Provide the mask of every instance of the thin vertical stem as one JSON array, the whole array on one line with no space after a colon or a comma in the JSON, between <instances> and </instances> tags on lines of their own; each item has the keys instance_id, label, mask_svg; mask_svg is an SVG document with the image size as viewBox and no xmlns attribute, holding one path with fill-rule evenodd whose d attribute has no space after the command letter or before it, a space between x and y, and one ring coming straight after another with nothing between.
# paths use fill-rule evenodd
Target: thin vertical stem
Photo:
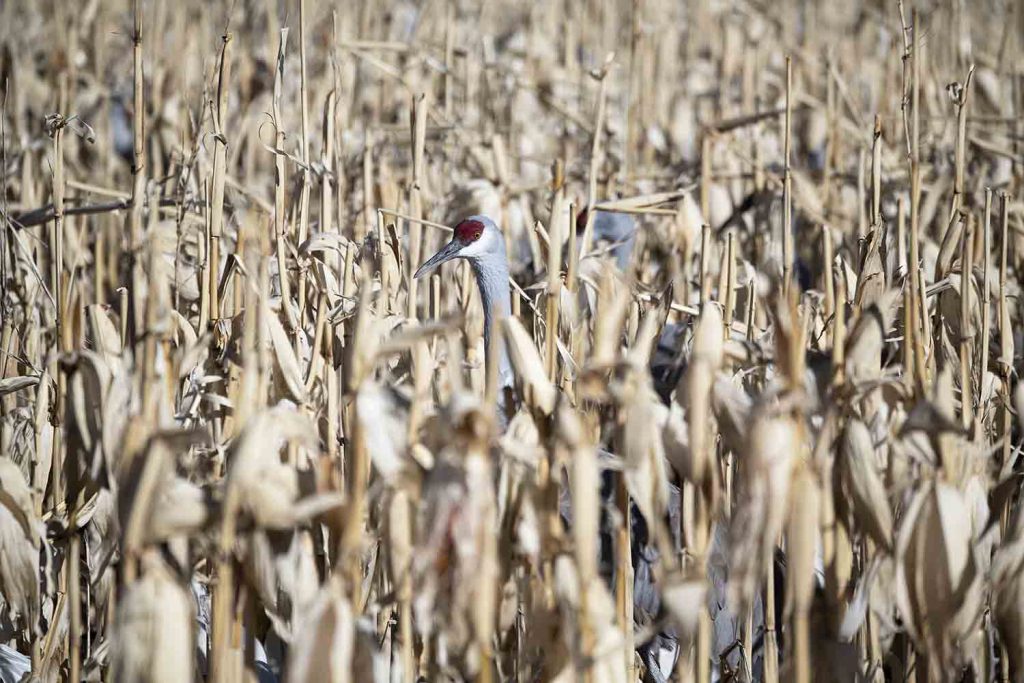
<instances>
[{"instance_id":1,"label":"thin vertical stem","mask_svg":"<svg viewBox=\"0 0 1024 683\"><path fill-rule=\"evenodd\" d=\"M587 254L591 248L593 223L595 216L595 207L597 199L597 178L603 151L601 146L606 108L607 76L615 55L609 52L598 76L599 85L597 99L594 128L588 177L588 192L586 221L582 241L582 254ZM570 229L575 227L571 224Z\"/></svg>"},{"instance_id":2,"label":"thin vertical stem","mask_svg":"<svg viewBox=\"0 0 1024 683\"><path fill-rule=\"evenodd\" d=\"M426 116L428 108L425 94L420 94L412 98L410 114L410 129L413 154L412 173L409 195L409 211L411 216L416 219L422 218L421 184L423 180L423 171L426 125ZM409 271L407 280L408 298L407 316L414 321L418 318L417 304L418 282L413 276L415 269L420 262L420 256L422 237L422 225L417 221L409 221L409 255L408 259Z\"/></svg>"},{"instance_id":3,"label":"thin vertical stem","mask_svg":"<svg viewBox=\"0 0 1024 683\"><path fill-rule=\"evenodd\" d=\"M787 54L786 61L785 118L784 141L784 172L783 205L783 291L788 294L791 284L794 262L794 254L792 216L791 142L792 116L792 57Z\"/></svg>"},{"instance_id":4,"label":"thin vertical stem","mask_svg":"<svg viewBox=\"0 0 1024 683\"><path fill-rule=\"evenodd\" d=\"M832 240L831 227L824 223L821 227L823 260L824 311L827 320L830 316L833 320L829 334L832 344L835 344L835 319L838 309L835 290L835 283L833 271L834 249Z\"/></svg>"},{"instance_id":5,"label":"thin vertical stem","mask_svg":"<svg viewBox=\"0 0 1024 683\"><path fill-rule=\"evenodd\" d=\"M975 66L971 65L964 85L959 91L955 92L957 112L957 135L955 147L955 170L953 204L951 210L951 214L959 210L963 202L965 168L966 164L966 146L967 106L969 90Z\"/></svg>"},{"instance_id":6,"label":"thin vertical stem","mask_svg":"<svg viewBox=\"0 0 1024 683\"><path fill-rule=\"evenodd\" d=\"M911 96L912 118L910 147L911 151L910 240L909 269L915 319L915 326L920 325L920 334L915 334L915 360L916 384L919 392L923 392L928 382L928 371L925 364L927 355L925 345L929 343L930 337L926 332L927 326L926 300L921 296L924 286L920 272L920 207L921 189L920 166L920 76L921 71L920 38L920 27L917 9L912 11L912 79Z\"/></svg>"},{"instance_id":7,"label":"thin vertical stem","mask_svg":"<svg viewBox=\"0 0 1024 683\"><path fill-rule=\"evenodd\" d=\"M845 350L846 328L847 285L844 265L835 276L837 297L833 328L832 363L834 370L834 383L838 385L845 381Z\"/></svg>"},{"instance_id":8,"label":"thin vertical stem","mask_svg":"<svg viewBox=\"0 0 1024 683\"><path fill-rule=\"evenodd\" d=\"M912 388L915 375L915 341L918 335L915 322L914 305L914 291L910 276L907 252L905 246L906 219L905 214L904 199L901 195L897 200L898 263L899 269L903 271L902 293L903 297L903 332L902 355L904 378L908 388Z\"/></svg>"},{"instance_id":9,"label":"thin vertical stem","mask_svg":"<svg viewBox=\"0 0 1024 683\"><path fill-rule=\"evenodd\" d=\"M776 628L775 587L774 570L774 562L770 560L768 564L764 595L765 602L764 609L764 683L778 683L779 675L778 642Z\"/></svg>"},{"instance_id":10,"label":"thin vertical stem","mask_svg":"<svg viewBox=\"0 0 1024 683\"><path fill-rule=\"evenodd\" d=\"M334 183L335 129L335 124L337 100L337 84L329 91L325 99L322 127L322 142L323 148L322 161L324 168L321 178L320 229L324 233L335 233L335 226L333 214L334 206L333 187ZM344 254L339 250L336 263L338 277L342 274L344 263ZM337 225L338 231L340 235L340 225Z\"/></svg>"},{"instance_id":11,"label":"thin vertical stem","mask_svg":"<svg viewBox=\"0 0 1024 683\"><path fill-rule=\"evenodd\" d=\"M973 216L968 214L962 239L961 256L961 285L960 356L961 408L963 425L965 429L969 428L973 419L971 379L971 353L973 334L971 293L973 289L973 261L974 225Z\"/></svg>"},{"instance_id":12,"label":"thin vertical stem","mask_svg":"<svg viewBox=\"0 0 1024 683\"><path fill-rule=\"evenodd\" d=\"M71 535L66 577L67 581L66 589L70 600L69 649L69 683L78 683L81 679L81 645L82 623L82 601L80 581L81 545L81 535L76 529Z\"/></svg>"},{"instance_id":13,"label":"thin vertical stem","mask_svg":"<svg viewBox=\"0 0 1024 683\"><path fill-rule=\"evenodd\" d=\"M879 230L881 226L881 168L882 146L881 116L876 114L874 123L872 151L871 178L872 184L871 207L871 222L872 230Z\"/></svg>"},{"instance_id":14,"label":"thin vertical stem","mask_svg":"<svg viewBox=\"0 0 1024 683\"><path fill-rule=\"evenodd\" d=\"M288 273L286 240L287 236L287 210L285 194L285 156L280 153L275 153L275 186L274 219L278 272L282 305L293 331L299 327L299 321L291 303L290 282ZM273 93L273 120L275 132L275 144L278 150L283 149L285 136L280 103L284 77L285 55L289 28L283 28L280 32ZM211 316L215 315L211 310Z\"/></svg>"},{"instance_id":15,"label":"thin vertical stem","mask_svg":"<svg viewBox=\"0 0 1024 683\"><path fill-rule=\"evenodd\" d=\"M625 177L629 178L636 171L633 167L636 161L638 114L641 85L639 81L642 34L642 18L644 10L644 0L632 0L631 5L630 61L630 70L628 82L628 88L625 157Z\"/></svg>"},{"instance_id":16,"label":"thin vertical stem","mask_svg":"<svg viewBox=\"0 0 1024 683\"><path fill-rule=\"evenodd\" d=\"M576 227L577 221L577 208L574 204L570 203L568 207L568 223L569 227L567 244L568 250L568 260L566 276L566 287L572 295L576 294L578 282L579 250ZM588 211L588 220L592 220L589 215Z\"/></svg>"},{"instance_id":17,"label":"thin vertical stem","mask_svg":"<svg viewBox=\"0 0 1024 683\"><path fill-rule=\"evenodd\" d=\"M133 103L134 109L132 121L133 127L133 158L132 167L133 185L129 224L129 240L131 275L129 294L131 298L130 314L134 322L130 327L133 337L133 343L137 343L140 337L142 321L140 296L142 288L143 271L138 261L142 238L142 220L144 196L146 181L144 133L145 121L142 51L143 42L142 27L142 17L139 0L134 0L133 5L134 26L133 39Z\"/></svg>"},{"instance_id":18,"label":"thin vertical stem","mask_svg":"<svg viewBox=\"0 0 1024 683\"><path fill-rule=\"evenodd\" d=\"M549 224L549 238L546 304L545 368L548 376L552 381L556 381L557 336L558 338L559 301L562 286L561 271L564 219L562 178L561 164L556 162L554 184L555 190Z\"/></svg>"},{"instance_id":19,"label":"thin vertical stem","mask_svg":"<svg viewBox=\"0 0 1024 683\"><path fill-rule=\"evenodd\" d=\"M712 166L711 153L714 134L710 128L705 128L702 134L701 143L700 192L700 209L704 222L710 221L710 187L712 180Z\"/></svg>"},{"instance_id":20,"label":"thin vertical stem","mask_svg":"<svg viewBox=\"0 0 1024 683\"><path fill-rule=\"evenodd\" d=\"M727 237L725 265L726 265L726 292L719 294L719 298L723 300L725 305L724 318L724 337L727 341L731 334L736 299L735 292L736 283L735 252L735 231L729 230Z\"/></svg>"},{"instance_id":21,"label":"thin vertical stem","mask_svg":"<svg viewBox=\"0 0 1024 683\"><path fill-rule=\"evenodd\" d=\"M1011 375L1013 367L1014 345L1007 300L1007 261L1009 233L1008 199L1006 193L1001 194L1001 231L999 285L999 304L1000 356L998 363L1002 382L1002 402L1001 421L1002 451L1000 465L1000 482L1009 475L1014 460L1012 439L1013 417L1011 406ZM1004 683L1010 680L1009 655L1005 642L1001 639L999 645L1000 663L999 682ZM998 511L1001 531L1005 535L1008 526L1010 513L1010 501L1006 500Z\"/></svg>"},{"instance_id":22,"label":"thin vertical stem","mask_svg":"<svg viewBox=\"0 0 1024 683\"><path fill-rule=\"evenodd\" d=\"M210 212L210 255L208 266L210 270L209 288L211 323L220 318L219 285L220 244L223 225L224 191L226 171L227 130L226 123L230 73L231 69L231 54L232 34L227 34L223 36L223 43L221 53L216 106L214 114L214 152L212 198L212 204Z\"/></svg>"},{"instance_id":23,"label":"thin vertical stem","mask_svg":"<svg viewBox=\"0 0 1024 683\"><path fill-rule=\"evenodd\" d=\"M632 636L634 619L633 594L633 570L631 558L631 514L629 496L624 477L617 477L615 500L620 519L616 535L616 574L615 591L618 625L625 637L625 649L627 680L635 680L633 669L633 640Z\"/></svg>"},{"instance_id":24,"label":"thin vertical stem","mask_svg":"<svg viewBox=\"0 0 1024 683\"><path fill-rule=\"evenodd\" d=\"M1014 354L1014 334L1010 320L1007 284L1008 275L1009 215L1009 202L1006 194L1002 193L1001 198L999 296L1000 357L998 362L1003 385L1003 408L1002 423L1003 439L1001 469L1004 475L1008 474L1012 461L1012 450L1011 434L1013 419L1010 406L1011 388L1011 378ZM1004 514L1009 510L1007 505L1003 510Z\"/></svg>"},{"instance_id":25,"label":"thin vertical stem","mask_svg":"<svg viewBox=\"0 0 1024 683\"><path fill-rule=\"evenodd\" d=\"M982 240L982 276L981 299L981 321L980 358L976 382L981 395L984 396L986 376L988 372L990 332L991 302L989 285L990 279L991 222L992 192L991 188L986 188L985 195L985 209Z\"/></svg>"},{"instance_id":26,"label":"thin vertical stem","mask_svg":"<svg viewBox=\"0 0 1024 683\"><path fill-rule=\"evenodd\" d=\"M67 343L67 327L65 299L62 293L63 271L64 197L65 191L63 137L63 127L58 127L54 135L54 152L55 156L53 180L54 216L50 237L50 257L52 284L56 313L55 330L58 349L63 353L71 350ZM53 454L51 469L53 501L55 505L64 500L64 450L61 446L63 441L61 432L58 428L54 434ZM61 364L54 361L50 370L55 374L57 384L55 426L59 427L65 423L67 375Z\"/></svg>"},{"instance_id":27,"label":"thin vertical stem","mask_svg":"<svg viewBox=\"0 0 1024 683\"><path fill-rule=\"evenodd\" d=\"M711 265L710 261L711 237L711 228L707 223L702 226L701 242L700 269L700 278L699 287L700 297L699 301L702 307L710 300L711 292L711 281L709 275Z\"/></svg>"},{"instance_id":28,"label":"thin vertical stem","mask_svg":"<svg viewBox=\"0 0 1024 683\"><path fill-rule=\"evenodd\" d=\"M305 0L299 0L299 42L300 64L300 114L301 118L300 141L300 149L303 166L301 170L302 185L300 193L297 244L303 243L308 236L309 208L311 189L309 146L309 135L306 56L305 13ZM295 349L299 350L302 333L303 320L306 310L307 293L306 289L307 267L305 261L300 259L298 264L299 268L297 283L298 309L298 323L295 329Z\"/></svg>"}]
</instances>

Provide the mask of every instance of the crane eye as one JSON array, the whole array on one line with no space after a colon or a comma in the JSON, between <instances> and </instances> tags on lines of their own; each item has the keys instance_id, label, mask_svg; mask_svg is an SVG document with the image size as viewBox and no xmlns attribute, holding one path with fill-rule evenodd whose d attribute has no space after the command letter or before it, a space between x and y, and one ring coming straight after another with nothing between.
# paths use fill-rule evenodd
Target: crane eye
<instances>
[{"instance_id":1,"label":"crane eye","mask_svg":"<svg viewBox=\"0 0 1024 683\"><path fill-rule=\"evenodd\" d=\"M457 239L463 242L474 242L480 238L484 230L484 226L482 222L475 220L464 220L455 227L455 234Z\"/></svg>"}]
</instances>

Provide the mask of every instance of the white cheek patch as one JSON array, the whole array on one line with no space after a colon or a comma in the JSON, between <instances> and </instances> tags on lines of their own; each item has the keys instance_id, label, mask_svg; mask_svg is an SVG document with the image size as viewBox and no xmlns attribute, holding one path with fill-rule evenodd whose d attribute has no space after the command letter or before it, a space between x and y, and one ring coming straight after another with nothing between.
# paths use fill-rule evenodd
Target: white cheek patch
<instances>
[{"instance_id":1,"label":"white cheek patch","mask_svg":"<svg viewBox=\"0 0 1024 683\"><path fill-rule=\"evenodd\" d=\"M488 238L486 233L478 239L478 240L467 245L460 251L460 256L470 258L481 256L486 253L485 243Z\"/></svg>"},{"instance_id":2,"label":"white cheek patch","mask_svg":"<svg viewBox=\"0 0 1024 683\"><path fill-rule=\"evenodd\" d=\"M480 248L485 251L490 252L500 251L504 253L504 239L502 234L496 230L487 230L478 242L481 246Z\"/></svg>"}]
</instances>

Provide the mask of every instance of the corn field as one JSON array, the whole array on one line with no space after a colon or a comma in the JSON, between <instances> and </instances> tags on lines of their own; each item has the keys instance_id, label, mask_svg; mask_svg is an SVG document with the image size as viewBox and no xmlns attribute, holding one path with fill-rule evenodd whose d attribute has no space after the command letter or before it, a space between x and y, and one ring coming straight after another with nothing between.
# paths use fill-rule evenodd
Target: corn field
<instances>
[{"instance_id":1,"label":"corn field","mask_svg":"<svg viewBox=\"0 0 1024 683\"><path fill-rule=\"evenodd\" d=\"M395 682L978 682L1024 680L1023 389L1016 388L1024 323L1024 8L1020 0L555 0L548 2L257 0L0 0L0 682Z\"/></svg>"}]
</instances>

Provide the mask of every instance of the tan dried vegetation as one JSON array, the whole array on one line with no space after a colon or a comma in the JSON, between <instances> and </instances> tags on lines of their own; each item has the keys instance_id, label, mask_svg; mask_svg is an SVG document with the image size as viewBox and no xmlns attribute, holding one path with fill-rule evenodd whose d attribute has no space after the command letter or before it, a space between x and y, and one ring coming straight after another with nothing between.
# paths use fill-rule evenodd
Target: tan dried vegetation
<instances>
[{"instance_id":1,"label":"tan dried vegetation","mask_svg":"<svg viewBox=\"0 0 1024 683\"><path fill-rule=\"evenodd\" d=\"M1006 0L807 1L597 0L515 3L451 0L170 2L168 0L0 1L2 168L0 247L0 680L71 681L639 681L1004 681L1024 678L1024 544L1016 386L1024 257L1024 5ZM510 259L512 308L485 349L481 298L468 263L448 265L419 282L411 276L463 217L486 213L502 228ZM636 235L619 266L597 220L614 212L631 216ZM496 359L503 344L515 374L514 387L502 387ZM649 656L651 638L679 645L666 665Z\"/></svg>"}]
</instances>

